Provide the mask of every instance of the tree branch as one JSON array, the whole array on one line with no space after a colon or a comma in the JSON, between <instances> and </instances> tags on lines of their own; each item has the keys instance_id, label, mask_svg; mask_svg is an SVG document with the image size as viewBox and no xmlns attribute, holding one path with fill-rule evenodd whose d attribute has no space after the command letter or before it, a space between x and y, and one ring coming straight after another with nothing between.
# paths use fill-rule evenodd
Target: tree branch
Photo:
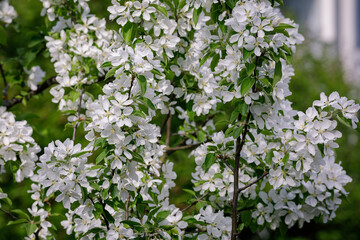
<instances>
[{"instance_id":1,"label":"tree branch","mask_svg":"<svg viewBox=\"0 0 360 240\"><path fill-rule=\"evenodd\" d=\"M45 81L45 82L38 86L38 89L34 91L29 91L27 96L18 96L13 98L9 100L3 100L3 106L7 107L9 109L15 105L21 102L24 98L28 100L33 96L39 94L45 90L52 85L56 83L56 77L54 76Z\"/></svg>"},{"instance_id":2,"label":"tree branch","mask_svg":"<svg viewBox=\"0 0 360 240\"><path fill-rule=\"evenodd\" d=\"M231 240L236 240L238 235L237 230L238 220L237 215L238 217L238 212L237 208L239 191L236 191L235 189L238 189L239 173L240 158L240 154L245 143L245 139L248 132L248 127L251 114L250 107L251 109L251 102L249 105L247 114L244 128L242 132L241 137L239 136L236 141L236 150L235 157L234 176L234 192L232 204L232 221ZM253 85L251 90L255 91L255 90L257 79L256 69L258 61L258 57L256 55L255 62L255 68L253 74L255 80ZM238 121L241 121L242 116L240 113L238 116Z\"/></svg>"},{"instance_id":3,"label":"tree branch","mask_svg":"<svg viewBox=\"0 0 360 240\"><path fill-rule=\"evenodd\" d=\"M7 82L5 74L3 68L3 66L0 62L0 72L3 79L4 84L4 88L2 93L2 97L4 101L7 100L8 96L8 82Z\"/></svg>"},{"instance_id":4,"label":"tree branch","mask_svg":"<svg viewBox=\"0 0 360 240\"><path fill-rule=\"evenodd\" d=\"M258 182L270 173L266 172L264 172L260 177L247 185L243 187L238 189L238 193L239 193L244 190L245 190Z\"/></svg>"},{"instance_id":5,"label":"tree branch","mask_svg":"<svg viewBox=\"0 0 360 240\"><path fill-rule=\"evenodd\" d=\"M200 202L200 201L208 195L211 193L209 192L207 192L207 193L203 195L199 198L197 199L189 205L181 210L183 212L187 211L189 209L193 206L197 204L196 203Z\"/></svg>"},{"instance_id":6,"label":"tree branch","mask_svg":"<svg viewBox=\"0 0 360 240\"><path fill-rule=\"evenodd\" d=\"M222 160L226 166L232 170L234 173L234 168L230 165L228 161L229 157L225 155L216 155L216 157Z\"/></svg>"},{"instance_id":7,"label":"tree branch","mask_svg":"<svg viewBox=\"0 0 360 240\"><path fill-rule=\"evenodd\" d=\"M125 220L128 220L129 218L129 204L131 195L129 193L128 199L127 197L127 201L125 207L126 208L125 211Z\"/></svg>"},{"instance_id":8,"label":"tree branch","mask_svg":"<svg viewBox=\"0 0 360 240\"><path fill-rule=\"evenodd\" d=\"M81 110L82 100L84 91L84 87L81 91L79 102L79 104L77 114L78 120L74 126L72 139L73 143L75 140L77 127L79 126L79 122L81 121L80 114L81 116Z\"/></svg>"},{"instance_id":9,"label":"tree branch","mask_svg":"<svg viewBox=\"0 0 360 240\"><path fill-rule=\"evenodd\" d=\"M20 219L18 218L14 215L12 213L0 208L0 212L1 211L11 217L15 220L16 220Z\"/></svg>"},{"instance_id":10,"label":"tree branch","mask_svg":"<svg viewBox=\"0 0 360 240\"><path fill-rule=\"evenodd\" d=\"M205 142L203 142L201 143L192 144L188 145L184 145L173 147L165 147L165 150L168 151L168 156L169 154L169 153L179 150L183 150L199 146Z\"/></svg>"}]
</instances>

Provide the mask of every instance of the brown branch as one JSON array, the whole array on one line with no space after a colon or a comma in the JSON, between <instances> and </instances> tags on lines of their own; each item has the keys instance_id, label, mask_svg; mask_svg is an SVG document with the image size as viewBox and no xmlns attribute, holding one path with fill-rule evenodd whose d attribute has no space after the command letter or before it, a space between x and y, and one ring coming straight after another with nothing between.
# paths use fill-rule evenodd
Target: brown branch
<instances>
[{"instance_id":1,"label":"brown branch","mask_svg":"<svg viewBox=\"0 0 360 240\"><path fill-rule=\"evenodd\" d=\"M56 78L53 76L45 81L45 82L38 86L38 89L34 91L28 91L28 95L26 96L18 96L13 98L9 100L4 100L3 102L3 106L7 107L9 109L15 105L21 102L24 98L28 100L35 95L39 94L45 90L52 85L56 83Z\"/></svg>"},{"instance_id":2,"label":"brown branch","mask_svg":"<svg viewBox=\"0 0 360 240\"><path fill-rule=\"evenodd\" d=\"M128 193L129 195L127 199L127 201L125 207L125 220L128 220L129 218L129 204L131 195Z\"/></svg>"},{"instance_id":3,"label":"brown branch","mask_svg":"<svg viewBox=\"0 0 360 240\"><path fill-rule=\"evenodd\" d=\"M189 205L181 210L183 212L187 211L189 209L193 206L197 204L196 203L200 202L200 201L208 195L211 193L209 192L207 192L207 193L203 195L199 198L197 199Z\"/></svg>"},{"instance_id":4,"label":"brown branch","mask_svg":"<svg viewBox=\"0 0 360 240\"><path fill-rule=\"evenodd\" d=\"M14 220L18 220L20 218L18 218L14 215L12 213L0 208L0 212L1 211L13 218Z\"/></svg>"},{"instance_id":5,"label":"brown branch","mask_svg":"<svg viewBox=\"0 0 360 240\"><path fill-rule=\"evenodd\" d=\"M247 185L243 187L238 189L238 193L239 193L244 190L245 190L258 182L270 173L266 172L264 172L260 177Z\"/></svg>"},{"instance_id":6,"label":"brown branch","mask_svg":"<svg viewBox=\"0 0 360 240\"><path fill-rule=\"evenodd\" d=\"M181 150L183 150L196 147L199 146L205 142L203 142L201 143L192 144L188 145L184 145L173 147L165 147L165 150L168 151L168 154L174 151Z\"/></svg>"},{"instance_id":7,"label":"brown branch","mask_svg":"<svg viewBox=\"0 0 360 240\"><path fill-rule=\"evenodd\" d=\"M77 114L78 120L74 126L73 131L72 141L74 142L75 140L77 127L79 126L79 122L81 121L80 115L81 115L82 97L83 99L84 87L81 91L79 102L79 104Z\"/></svg>"},{"instance_id":8,"label":"brown branch","mask_svg":"<svg viewBox=\"0 0 360 240\"><path fill-rule=\"evenodd\" d=\"M104 214L103 212L102 214L101 214L104 220L105 224L107 228L107 230L110 230L109 223L107 219ZM101 198L100 201L99 201L102 206L103 210L104 211L105 211L105 207L107 205L101 201ZM94 206L95 206L95 204L93 200L90 196L87 196L91 201Z\"/></svg>"},{"instance_id":9,"label":"brown branch","mask_svg":"<svg viewBox=\"0 0 360 240\"><path fill-rule=\"evenodd\" d=\"M166 122L167 122L166 138L165 142L166 146L166 148L170 148L171 132L171 126L172 118L172 114L169 113L168 117ZM168 155L168 153L166 150L163 154L163 155L160 160L161 161L160 166L160 173L162 169L162 165L165 161Z\"/></svg>"},{"instance_id":10,"label":"brown branch","mask_svg":"<svg viewBox=\"0 0 360 240\"><path fill-rule=\"evenodd\" d=\"M239 136L236 141L235 163L234 170L234 190L232 205L232 221L231 240L236 240L238 235L237 231L238 219L238 212L237 208L239 191L236 191L235 189L239 189L238 185L239 177L239 176L240 154L245 143L246 136L248 132L248 127L251 114L250 107L251 109L251 102L249 105L247 114L244 128L242 132L241 137ZM256 84L257 80L256 68L258 63L258 57L256 57L255 60L255 68L253 74L255 80L253 85L251 90L255 91ZM241 121L242 116L240 113L238 116L238 121Z\"/></svg>"},{"instance_id":11,"label":"brown branch","mask_svg":"<svg viewBox=\"0 0 360 240\"><path fill-rule=\"evenodd\" d=\"M228 161L229 157L225 155L216 155L216 157L223 161L225 165L229 168L234 172L234 168L230 165Z\"/></svg>"},{"instance_id":12,"label":"brown branch","mask_svg":"<svg viewBox=\"0 0 360 240\"><path fill-rule=\"evenodd\" d=\"M135 78L135 76L136 75L132 74L130 85L129 90L128 96L129 100L131 96L131 92Z\"/></svg>"},{"instance_id":13,"label":"brown branch","mask_svg":"<svg viewBox=\"0 0 360 240\"><path fill-rule=\"evenodd\" d=\"M0 72L3 79L4 84L4 88L2 93L2 97L4 101L7 100L8 96L8 82L7 82L5 74L3 68L3 66L0 62Z\"/></svg>"}]
</instances>

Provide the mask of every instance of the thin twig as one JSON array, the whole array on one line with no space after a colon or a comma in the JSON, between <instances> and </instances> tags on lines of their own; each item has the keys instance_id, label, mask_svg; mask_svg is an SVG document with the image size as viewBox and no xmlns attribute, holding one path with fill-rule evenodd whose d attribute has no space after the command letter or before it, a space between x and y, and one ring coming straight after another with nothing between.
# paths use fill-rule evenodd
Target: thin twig
<instances>
[{"instance_id":1,"label":"thin twig","mask_svg":"<svg viewBox=\"0 0 360 240\"><path fill-rule=\"evenodd\" d=\"M230 165L228 161L229 157L225 155L217 155L216 157L222 160L226 166L232 170L234 173L234 168Z\"/></svg>"},{"instance_id":2,"label":"thin twig","mask_svg":"<svg viewBox=\"0 0 360 240\"><path fill-rule=\"evenodd\" d=\"M167 119L167 127L166 138L165 142L166 148L168 148L170 147L171 133L171 125L172 119L172 115L171 113ZM162 156L160 160L161 161L160 166L160 173L162 170L162 166L166 159L168 155L168 153L169 152L165 151Z\"/></svg>"},{"instance_id":3,"label":"thin twig","mask_svg":"<svg viewBox=\"0 0 360 240\"><path fill-rule=\"evenodd\" d=\"M129 194L126 202L125 209L125 220L128 220L129 218L129 204L131 195Z\"/></svg>"},{"instance_id":4,"label":"thin twig","mask_svg":"<svg viewBox=\"0 0 360 240\"><path fill-rule=\"evenodd\" d=\"M20 218L18 218L14 215L12 213L0 208L0 212L1 211L13 218L14 220L18 220Z\"/></svg>"},{"instance_id":5,"label":"thin twig","mask_svg":"<svg viewBox=\"0 0 360 240\"><path fill-rule=\"evenodd\" d=\"M2 94L2 96L3 100L7 100L8 96L8 82L7 82L5 74L3 68L3 66L0 62L0 72L3 79L4 84L4 88Z\"/></svg>"},{"instance_id":6,"label":"thin twig","mask_svg":"<svg viewBox=\"0 0 360 240\"><path fill-rule=\"evenodd\" d=\"M74 142L75 140L76 135L76 131L79 125L79 123L81 120L80 116L81 114L82 99L83 97L84 89L84 87L81 91L79 102L78 108L77 115L78 120L74 126L73 131L72 141Z\"/></svg>"},{"instance_id":7,"label":"thin twig","mask_svg":"<svg viewBox=\"0 0 360 240\"><path fill-rule=\"evenodd\" d=\"M197 199L189 205L181 210L183 212L187 211L188 209L195 205L208 195L209 195L210 192L207 192L207 193L203 195L199 198Z\"/></svg>"},{"instance_id":8,"label":"thin twig","mask_svg":"<svg viewBox=\"0 0 360 240\"><path fill-rule=\"evenodd\" d=\"M105 224L107 228L107 230L110 230L109 223L107 219L104 214L103 212L102 214L101 214L104 220ZM107 205L100 200L100 204L102 205L103 211L105 211L105 205ZM91 201L94 206L95 206L95 202L93 200L90 196L87 196Z\"/></svg>"},{"instance_id":9,"label":"thin twig","mask_svg":"<svg viewBox=\"0 0 360 240\"><path fill-rule=\"evenodd\" d=\"M136 75L132 74L130 85L128 95L129 100L131 96L131 92L135 78L135 76Z\"/></svg>"},{"instance_id":10,"label":"thin twig","mask_svg":"<svg viewBox=\"0 0 360 240\"><path fill-rule=\"evenodd\" d=\"M9 100L4 100L3 102L3 106L7 107L9 109L15 105L21 102L24 98L28 100L33 96L39 94L45 90L52 85L56 83L56 78L54 77L48 78L45 82L38 86L38 89L34 91L29 91L27 95L28 96L18 96L13 98Z\"/></svg>"},{"instance_id":11,"label":"thin twig","mask_svg":"<svg viewBox=\"0 0 360 240\"><path fill-rule=\"evenodd\" d=\"M199 146L205 142L201 142L203 143L189 144L191 145L185 145L173 147L165 147L165 150L168 151L172 151L183 150L196 147Z\"/></svg>"},{"instance_id":12,"label":"thin twig","mask_svg":"<svg viewBox=\"0 0 360 240\"><path fill-rule=\"evenodd\" d=\"M243 187L238 189L238 193L239 193L244 190L245 190L258 182L270 173L266 172L264 172L260 177L247 185Z\"/></svg>"},{"instance_id":13,"label":"thin twig","mask_svg":"<svg viewBox=\"0 0 360 240\"><path fill-rule=\"evenodd\" d=\"M236 141L235 166L234 164L234 168L234 191L232 205L232 221L231 240L236 240L238 235L237 231L238 219L238 212L237 208L239 191L236 191L235 189L239 189L238 184L239 176L240 154L245 143L246 136L248 132L248 127L250 119L251 113L250 109L251 107L251 102L249 105L245 123L244 128L242 132L241 137L239 136ZM256 68L258 63L258 57L256 57L255 60L255 68L253 74L255 80L253 85L251 90L255 91L256 84L257 80ZM238 121L241 121L242 116L240 113L238 116Z\"/></svg>"}]
</instances>

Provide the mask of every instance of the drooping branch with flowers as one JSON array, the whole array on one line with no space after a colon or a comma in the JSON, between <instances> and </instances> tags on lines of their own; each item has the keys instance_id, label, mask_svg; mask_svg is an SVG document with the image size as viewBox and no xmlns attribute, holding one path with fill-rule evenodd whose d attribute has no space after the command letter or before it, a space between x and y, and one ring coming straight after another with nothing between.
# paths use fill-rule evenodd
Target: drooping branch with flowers
<instances>
[{"instance_id":1,"label":"drooping branch with flowers","mask_svg":"<svg viewBox=\"0 0 360 240\"><path fill-rule=\"evenodd\" d=\"M49 217L55 214L52 204L57 202L62 204L67 217L61 223L67 234L84 239L237 239L242 229L248 228L256 232L266 228L292 227L319 217L325 222L334 218L342 197L347 195L344 186L351 181L335 158L336 141L342 134L336 129L338 120L357 128L359 105L335 92L328 96L323 93L304 113L291 108L289 84L292 75L291 56L303 38L298 32L298 25L283 16L277 7L281 1L253 0L150 0L136 1L114 0L109 8L109 19L117 23L117 30L107 29L106 20L92 15L86 0L41 0L43 7L42 15L48 20L49 32L44 39L57 75L44 82L45 74L38 65L24 70L27 80L28 93L10 99L7 94L8 84L4 73L3 105L0 109L0 166L12 164L16 181L21 182L27 177L32 183L29 193L34 202L25 218L13 219L16 223L26 224L30 240L56 237L54 226ZM32 137L32 128L24 121L16 121L9 108L39 93L49 86L54 102L68 119L67 127L73 127L73 135L63 142L56 139L42 150ZM193 189L185 190L193 196L184 207L170 204L170 191L175 185L176 177L170 155L176 151L190 151L189 161L196 161L192 176ZM3 0L0 12L0 20L7 25L11 23L10 16L16 17L16 11ZM79 144L79 127L85 132L86 146ZM101 94L93 94L90 86L101 87ZM10 202L6 193L0 193L1 201ZM225 117L217 118L221 112Z\"/></svg>"}]
</instances>

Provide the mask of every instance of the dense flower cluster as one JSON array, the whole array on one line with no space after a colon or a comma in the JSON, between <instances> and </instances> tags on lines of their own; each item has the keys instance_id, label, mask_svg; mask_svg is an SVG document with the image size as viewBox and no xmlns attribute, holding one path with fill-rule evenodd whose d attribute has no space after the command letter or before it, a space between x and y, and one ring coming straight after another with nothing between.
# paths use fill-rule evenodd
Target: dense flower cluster
<instances>
[{"instance_id":1,"label":"dense flower cluster","mask_svg":"<svg viewBox=\"0 0 360 240\"><path fill-rule=\"evenodd\" d=\"M35 163L38 159L37 153L41 152L40 151L40 147L36 144L34 140L31 136L33 131L31 127L27 125L26 121L15 121L15 115L10 112L7 112L5 107L0 107L0 159L1 173L3 170L4 166L7 162L11 161L16 168L15 178L17 182L21 182L25 177L31 177L34 171Z\"/></svg>"},{"instance_id":2,"label":"dense flower cluster","mask_svg":"<svg viewBox=\"0 0 360 240\"><path fill-rule=\"evenodd\" d=\"M282 16L274 1L247 0L243 1L203 0L169 1L151 0L135 1L113 0L109 8L110 18L118 24L118 30L107 30L105 20L92 15L86 0L41 0L43 4L42 15L46 15L52 24L49 36L45 37L56 74L57 85L50 90L53 100L68 117L69 123L74 129L72 140L50 142L38 159L39 148L31 137L32 129L23 122L15 121L14 115L0 107L0 165L19 159L16 181L29 176L33 182L29 191L34 202L29 211L37 224L28 232L30 239L51 238L54 227L49 218L53 213L51 206L54 201L60 203L66 212L66 218L61 223L68 235L73 234L80 239L175 239L236 239L239 214L246 211L242 226L260 230L265 227L276 229L283 221L289 228L321 216L324 222L333 218L343 196L347 194L344 187L351 179L334 159L334 148L338 147L336 140L342 136L336 129L338 119L355 128L358 122L357 114L360 105L333 92L328 98L323 92L306 112L299 112L291 108L289 85L293 70L290 64L291 55L303 38L298 32L298 25ZM192 180L194 188L188 191L196 199L182 210L170 202L170 189L175 186L176 175L169 157L175 150L190 149L196 165ZM37 66L25 71L29 74L28 85L33 92L46 74ZM229 112L229 105L232 109L224 127L220 127L214 117L219 112ZM86 147L76 144L76 129L82 127L85 132ZM93 95L88 86L97 86L97 93ZM182 126L170 126L173 117ZM245 206L240 210L236 207L237 202ZM8 197L0 192L0 198Z\"/></svg>"}]
</instances>

